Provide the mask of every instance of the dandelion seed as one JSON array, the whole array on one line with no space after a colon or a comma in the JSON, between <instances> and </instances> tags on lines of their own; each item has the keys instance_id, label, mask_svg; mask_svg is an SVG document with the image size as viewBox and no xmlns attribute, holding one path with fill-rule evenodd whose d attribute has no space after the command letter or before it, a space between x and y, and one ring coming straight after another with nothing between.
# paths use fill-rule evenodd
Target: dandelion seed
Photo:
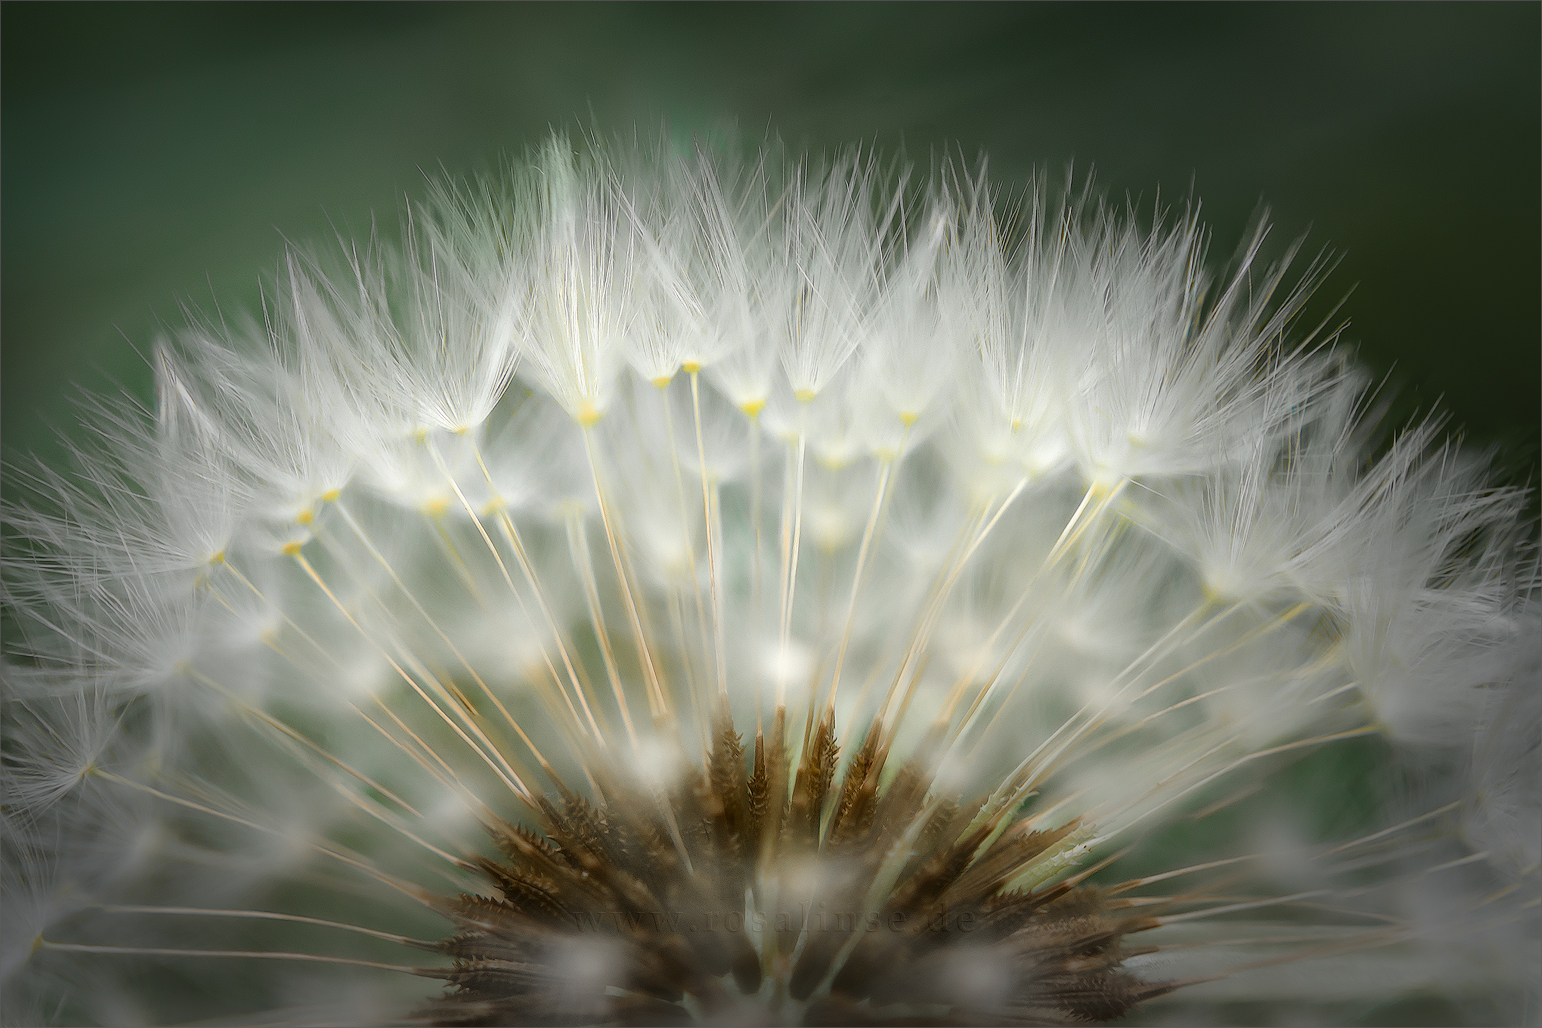
<instances>
[{"instance_id":1,"label":"dandelion seed","mask_svg":"<svg viewBox=\"0 0 1542 1028\"><path fill-rule=\"evenodd\" d=\"M926 184L863 151L803 160L770 145L754 160L556 137L497 179L438 189L409 213L401 246L345 244L340 258L291 253L252 320L191 326L156 349L157 410L93 400L71 469L12 468L20 499L5 508L5 1017L18 1021L506 1024L1077 1024L1131 1017L1198 1019L1207 1004L1254 1001L1259 1016L1336 1018L1431 988L1481 1018L1537 1016L1537 557L1522 501L1425 421L1376 451L1365 378L1329 342L1298 333L1294 318L1323 268L1261 267L1261 229L1225 275L1206 268L1204 231L1191 211L1142 228L1086 191L1062 201L1040 181L1014 209L976 172L949 170ZM1310 814L1342 793L1366 793L1390 784L1376 808L1325 829Z\"/></svg>"}]
</instances>

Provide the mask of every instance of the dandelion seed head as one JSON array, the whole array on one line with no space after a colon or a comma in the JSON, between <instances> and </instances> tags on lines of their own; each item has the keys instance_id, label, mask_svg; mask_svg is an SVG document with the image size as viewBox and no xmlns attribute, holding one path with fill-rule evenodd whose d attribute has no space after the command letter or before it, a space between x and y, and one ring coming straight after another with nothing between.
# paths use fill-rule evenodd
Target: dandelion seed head
<instances>
[{"instance_id":1,"label":"dandelion seed head","mask_svg":"<svg viewBox=\"0 0 1542 1028\"><path fill-rule=\"evenodd\" d=\"M864 148L801 158L772 143L753 156L556 136L494 177L438 184L405 211L400 240L286 254L252 318L190 321L155 347L156 407L92 400L68 470L31 466L5 516L5 779L7 1018L55 1006L76 1020L335 1019L343 1006L413 1023L1078 1023L1194 1012L1186 1004L1293 997L1323 1016L1434 984L1461 1001L1536 1002L1518 959L1535 940L1537 579L1524 501L1426 419L1376 442L1366 376L1296 320L1324 265L1264 264L1262 227L1228 268L1212 267L1196 212L1159 211L1148 227L1091 193L1033 183L1014 208L973 168L944 164L928 183ZM1346 823L1323 829L1300 803L1342 797ZM123 969L144 966L187 985L176 995ZM1510 954L1490 964L1457 958L1466 945ZM1313 992L1298 970L1334 966Z\"/></svg>"}]
</instances>

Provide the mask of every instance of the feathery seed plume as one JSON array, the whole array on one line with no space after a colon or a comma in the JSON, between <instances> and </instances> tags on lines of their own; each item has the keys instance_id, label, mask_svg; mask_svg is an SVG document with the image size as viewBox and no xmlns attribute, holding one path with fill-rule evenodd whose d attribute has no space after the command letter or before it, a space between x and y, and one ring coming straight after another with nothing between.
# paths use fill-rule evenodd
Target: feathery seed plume
<instances>
[{"instance_id":1,"label":"feathery seed plume","mask_svg":"<svg viewBox=\"0 0 1542 1028\"><path fill-rule=\"evenodd\" d=\"M94 398L68 468L14 465L5 516L4 1015L8 1023L1072 1025L1119 1019L1364 1019L1411 995L1481 1019L1537 1022L1539 575L1523 499L1428 419L1377 443L1374 389L1347 353L1296 323L1324 268L1261 264L1262 226L1224 274L1212 270L1197 214L1160 212L1148 227L1092 195L1033 186L1009 203L976 171L946 165L925 181L861 148L820 160L768 145L753 159L621 142L580 147L560 134L496 177L436 189L407 215L402 241L287 254L257 316L192 320L155 347L156 408ZM1311 812L1347 795L1365 808L1325 826Z\"/></svg>"}]
</instances>

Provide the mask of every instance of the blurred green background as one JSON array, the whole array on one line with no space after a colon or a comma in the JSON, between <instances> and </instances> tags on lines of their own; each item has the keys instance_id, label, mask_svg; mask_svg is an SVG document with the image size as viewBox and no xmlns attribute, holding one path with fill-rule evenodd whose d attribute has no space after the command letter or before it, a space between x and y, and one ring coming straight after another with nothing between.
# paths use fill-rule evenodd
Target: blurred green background
<instances>
[{"instance_id":1,"label":"blurred green background","mask_svg":"<svg viewBox=\"0 0 1542 1028\"><path fill-rule=\"evenodd\" d=\"M919 157L951 143L970 156L986 149L997 180L1089 167L1111 195L1180 200L1193 190L1215 230L1215 257L1228 257L1260 202L1272 207L1276 248L1309 231L1308 253L1327 246L1344 259L1315 302L1322 315L1349 292L1347 338L1399 387L1399 416L1443 398L1471 441L1504 444L1511 476L1536 482L1539 406L1539 231L1542 7L1536 4L942 5L7 4L3 8L3 430L5 450L56 454L51 427L69 427L71 382L99 390L114 381L148 397L150 376L140 357L160 322L177 322L179 302L250 306L284 242L368 231L372 211L393 227L403 195L421 196L425 174L472 171L562 125L595 124L606 130L668 122L676 134L734 119L751 136L773 125L791 142L821 147L865 138Z\"/></svg>"}]
</instances>

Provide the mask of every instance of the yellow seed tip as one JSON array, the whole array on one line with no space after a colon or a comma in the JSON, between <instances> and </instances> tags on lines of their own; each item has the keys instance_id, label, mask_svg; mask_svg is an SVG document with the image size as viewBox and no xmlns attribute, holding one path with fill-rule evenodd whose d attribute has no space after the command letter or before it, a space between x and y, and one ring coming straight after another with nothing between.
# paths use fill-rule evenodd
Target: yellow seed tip
<instances>
[{"instance_id":1,"label":"yellow seed tip","mask_svg":"<svg viewBox=\"0 0 1542 1028\"><path fill-rule=\"evenodd\" d=\"M226 558L224 551L223 550L215 553L209 557L208 562L211 565L219 565L224 563Z\"/></svg>"},{"instance_id":2,"label":"yellow seed tip","mask_svg":"<svg viewBox=\"0 0 1542 1028\"><path fill-rule=\"evenodd\" d=\"M684 361L681 366L684 371L689 374L695 374L700 371L703 365L700 361Z\"/></svg>"},{"instance_id":3,"label":"yellow seed tip","mask_svg":"<svg viewBox=\"0 0 1542 1028\"><path fill-rule=\"evenodd\" d=\"M747 416L754 419L766 405L766 399L753 399L747 400L739 404L739 409Z\"/></svg>"},{"instance_id":4,"label":"yellow seed tip","mask_svg":"<svg viewBox=\"0 0 1542 1028\"><path fill-rule=\"evenodd\" d=\"M424 502L422 509L427 514L433 517L438 517L445 513L449 505L447 498L443 497L434 497Z\"/></svg>"},{"instance_id":5,"label":"yellow seed tip","mask_svg":"<svg viewBox=\"0 0 1542 1028\"><path fill-rule=\"evenodd\" d=\"M322 494L320 499L324 502L334 502L340 497L341 489L332 489Z\"/></svg>"},{"instance_id":6,"label":"yellow seed tip","mask_svg":"<svg viewBox=\"0 0 1542 1028\"><path fill-rule=\"evenodd\" d=\"M655 377L650 380L651 384L662 390L668 386L672 380L673 374L668 375L663 375Z\"/></svg>"},{"instance_id":7,"label":"yellow seed tip","mask_svg":"<svg viewBox=\"0 0 1542 1028\"><path fill-rule=\"evenodd\" d=\"M308 509L300 512L295 518L296 523L303 525L310 525L314 519L314 515L312 511Z\"/></svg>"},{"instance_id":8,"label":"yellow seed tip","mask_svg":"<svg viewBox=\"0 0 1542 1028\"><path fill-rule=\"evenodd\" d=\"M808 403L813 401L817 394L815 390L809 389L800 389L795 391L795 396L798 401L804 403Z\"/></svg>"},{"instance_id":9,"label":"yellow seed tip","mask_svg":"<svg viewBox=\"0 0 1542 1028\"><path fill-rule=\"evenodd\" d=\"M592 402L585 400L579 406L574 416L574 420L584 427L589 427L597 423L602 418L602 412L594 406Z\"/></svg>"},{"instance_id":10,"label":"yellow seed tip","mask_svg":"<svg viewBox=\"0 0 1542 1028\"><path fill-rule=\"evenodd\" d=\"M296 556L300 554L303 544L298 541L292 541L287 543L281 548L281 552L286 555L292 556Z\"/></svg>"},{"instance_id":11,"label":"yellow seed tip","mask_svg":"<svg viewBox=\"0 0 1542 1028\"><path fill-rule=\"evenodd\" d=\"M904 426L908 428L912 426L918 421L920 414L915 412L907 411L903 411L899 413L899 419Z\"/></svg>"}]
</instances>

